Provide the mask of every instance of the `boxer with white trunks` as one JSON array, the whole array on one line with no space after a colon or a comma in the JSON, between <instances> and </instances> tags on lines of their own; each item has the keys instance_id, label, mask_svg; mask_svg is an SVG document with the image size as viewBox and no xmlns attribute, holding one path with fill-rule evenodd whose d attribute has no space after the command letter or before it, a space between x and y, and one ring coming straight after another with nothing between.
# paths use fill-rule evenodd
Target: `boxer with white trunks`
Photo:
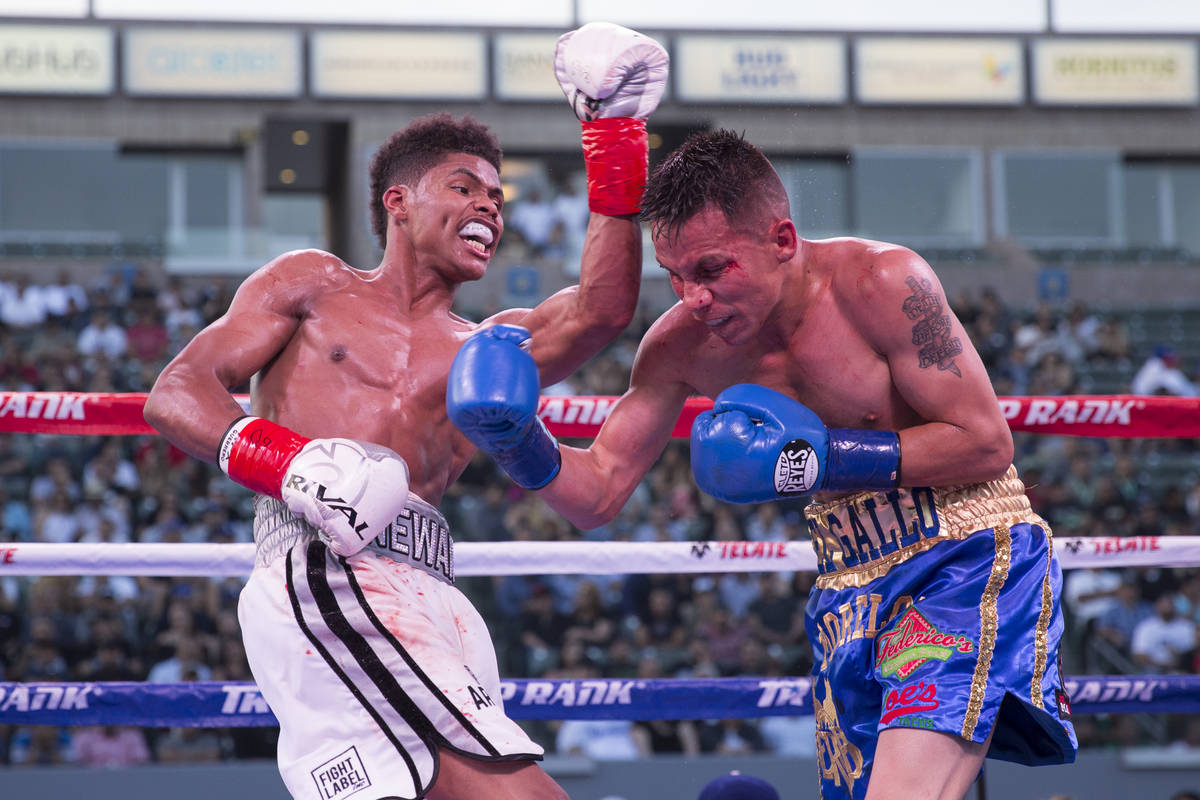
<instances>
[{"instance_id":1,"label":"boxer with white trunks","mask_svg":"<svg viewBox=\"0 0 1200 800\"><path fill-rule=\"evenodd\" d=\"M529 332L507 325L478 333L461 349L450 372L447 404L453 423L503 465L513 459L512 441L556 475L538 494L582 529L598 527L615 516L666 446L689 395L714 397L714 407L698 416L691 429L691 464L699 488L720 500L737 504L810 497L809 518L821 572L806 609L807 626L817 659L814 690L824 798L963 798L988 754L1037 764L1073 761L1076 746L1055 657L1061 632L1060 573L1046 526L1033 513L1012 467L1013 442L986 372L928 263L903 246L854 238L802 240L790 218L789 196L770 162L738 134L721 130L693 134L650 175L643 204L658 259L680 300L652 325L637 350L629 386L589 448L556 447L535 417L536 405L517 389L521 375L536 369L521 346Z\"/></svg>"},{"instance_id":2,"label":"boxer with white trunks","mask_svg":"<svg viewBox=\"0 0 1200 800\"><path fill-rule=\"evenodd\" d=\"M255 527L258 560L238 604L247 655L258 686L280 722L279 765L294 798L318 800L433 797L439 800L556 800L566 794L535 762L543 752L504 714L494 653L483 620L453 584L453 541L437 505L475 452L445 414L446 375L458 349L475 331L516 322L540 334L528 354L535 365L528 393L563 379L620 333L635 313L641 266L641 232L636 218L647 166L646 117L656 106L666 81L668 55L656 41L623 27L595 22L561 37L555 53L555 74L581 122L591 215L578 286L565 289L533 308L505 310L477 325L451 312L458 285L483 277L503 231L500 148L485 125L443 113L422 118L392 136L377 152L370 167L373 224L385 254L375 270L356 270L329 253L312 250L284 254L245 279L225 315L199 333L161 373L145 405L146 421L192 456L217 463L230 478L257 492ZM505 466L535 486L552 479L535 445L533 458L516 453ZM245 415L229 392L251 379L251 415Z\"/></svg>"}]
</instances>

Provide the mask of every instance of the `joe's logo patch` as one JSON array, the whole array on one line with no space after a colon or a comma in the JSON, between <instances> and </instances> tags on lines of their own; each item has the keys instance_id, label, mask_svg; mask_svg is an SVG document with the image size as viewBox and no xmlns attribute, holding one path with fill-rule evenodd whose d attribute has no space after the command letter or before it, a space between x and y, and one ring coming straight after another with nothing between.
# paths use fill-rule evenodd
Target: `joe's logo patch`
<instances>
[{"instance_id":1,"label":"joe's logo patch","mask_svg":"<svg viewBox=\"0 0 1200 800\"><path fill-rule=\"evenodd\" d=\"M885 704L885 711L880 720L881 724L887 724L900 717L913 714L935 710L939 706L939 702L936 697L936 685L931 683L927 685L923 680L919 684L907 686L899 690L891 690L888 694ZM925 727L919 725L915 725L911 727Z\"/></svg>"},{"instance_id":2,"label":"joe's logo patch","mask_svg":"<svg viewBox=\"0 0 1200 800\"><path fill-rule=\"evenodd\" d=\"M354 746L348 749L314 769L311 773L319 792L319 797L323 800L333 800L348 797L372 785Z\"/></svg>"},{"instance_id":3,"label":"joe's logo patch","mask_svg":"<svg viewBox=\"0 0 1200 800\"><path fill-rule=\"evenodd\" d=\"M945 634L938 630L914 608L910 607L896 624L894 629L878 637L875 666L883 677L894 675L903 680L924 663L931 659L945 661L955 653L969 653L974 651L974 644L963 635Z\"/></svg>"}]
</instances>

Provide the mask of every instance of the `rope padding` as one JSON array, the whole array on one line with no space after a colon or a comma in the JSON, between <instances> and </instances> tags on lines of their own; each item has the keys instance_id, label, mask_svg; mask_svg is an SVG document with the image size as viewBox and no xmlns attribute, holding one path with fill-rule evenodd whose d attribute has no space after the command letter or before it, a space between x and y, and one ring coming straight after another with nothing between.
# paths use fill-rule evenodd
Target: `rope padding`
<instances>
[{"instance_id":1,"label":"rope padding","mask_svg":"<svg viewBox=\"0 0 1200 800\"><path fill-rule=\"evenodd\" d=\"M563 720L568 719L715 719L813 715L810 678L732 678L706 679L608 679L552 680L524 679L502 681L501 692L506 714L515 719ZM0 725L130 725L148 727L259 727L279 724L253 682L139 683L24 683L0 682ZM1150 676L1092 676L1069 678L1064 682L1075 713L1171 712L1188 713L1200 712L1200 675L1154 675Z\"/></svg>"},{"instance_id":2,"label":"rope padding","mask_svg":"<svg viewBox=\"0 0 1200 800\"><path fill-rule=\"evenodd\" d=\"M1122 395L1071 395L1061 396L999 397L1000 408L1012 430L1031 433L1123 438L1200 438L1200 398ZM146 393L4 392L0 394L0 432L93 435L131 435L156 433L142 418ZM620 398L613 396L541 396L538 413L554 435L569 438L593 438ZM675 438L688 438L693 419L713 404L710 398L690 397L672 432ZM249 396L235 395L236 399L248 410Z\"/></svg>"},{"instance_id":3,"label":"rope padding","mask_svg":"<svg viewBox=\"0 0 1200 800\"><path fill-rule=\"evenodd\" d=\"M455 574L461 576L577 574L594 575L806 571L816 571L816 556L809 541L764 542L744 541L657 542L557 542L509 541L505 542L463 542L454 546ZM0 575L35 576L52 575L229 576L248 575L254 566L254 544L190 543L46 543L0 542ZM1200 536L1139 536L1135 537L1058 537L1054 542L1062 568L1153 566L1200 566Z\"/></svg>"}]
</instances>

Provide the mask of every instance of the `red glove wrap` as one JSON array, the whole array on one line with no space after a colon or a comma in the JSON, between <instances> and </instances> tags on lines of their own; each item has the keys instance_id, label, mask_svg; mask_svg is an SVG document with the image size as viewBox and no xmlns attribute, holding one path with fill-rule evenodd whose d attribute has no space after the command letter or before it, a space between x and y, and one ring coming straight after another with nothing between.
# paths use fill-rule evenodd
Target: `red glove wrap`
<instances>
[{"instance_id":1,"label":"red glove wrap","mask_svg":"<svg viewBox=\"0 0 1200 800\"><path fill-rule=\"evenodd\" d=\"M645 186L648 161L648 138L644 120L625 117L614 117L582 122L582 141L587 175L589 207L592 212L613 216L638 214Z\"/></svg>"},{"instance_id":2,"label":"red glove wrap","mask_svg":"<svg viewBox=\"0 0 1200 800\"><path fill-rule=\"evenodd\" d=\"M279 498L288 466L298 451L311 440L285 427L265 419L252 417L232 439L227 433L222 445L222 451L228 449L228 453L221 452L219 462L230 478L253 491Z\"/></svg>"}]
</instances>

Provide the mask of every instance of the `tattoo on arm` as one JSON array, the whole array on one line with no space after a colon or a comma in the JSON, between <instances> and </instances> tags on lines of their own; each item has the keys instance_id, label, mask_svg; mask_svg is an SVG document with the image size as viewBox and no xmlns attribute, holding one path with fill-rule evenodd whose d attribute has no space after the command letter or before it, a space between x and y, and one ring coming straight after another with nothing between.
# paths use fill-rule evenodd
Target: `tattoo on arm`
<instances>
[{"instance_id":1,"label":"tattoo on arm","mask_svg":"<svg viewBox=\"0 0 1200 800\"><path fill-rule=\"evenodd\" d=\"M912 331L912 343L919 347L919 367L926 368L935 364L942 371L949 370L961 379L962 375L953 357L962 353L962 344L959 338L951 335L951 323L949 314L944 310L942 301L932 289L930 280L907 276L906 283L912 290L912 294L904 300L902 308L908 318L915 321Z\"/></svg>"}]
</instances>

